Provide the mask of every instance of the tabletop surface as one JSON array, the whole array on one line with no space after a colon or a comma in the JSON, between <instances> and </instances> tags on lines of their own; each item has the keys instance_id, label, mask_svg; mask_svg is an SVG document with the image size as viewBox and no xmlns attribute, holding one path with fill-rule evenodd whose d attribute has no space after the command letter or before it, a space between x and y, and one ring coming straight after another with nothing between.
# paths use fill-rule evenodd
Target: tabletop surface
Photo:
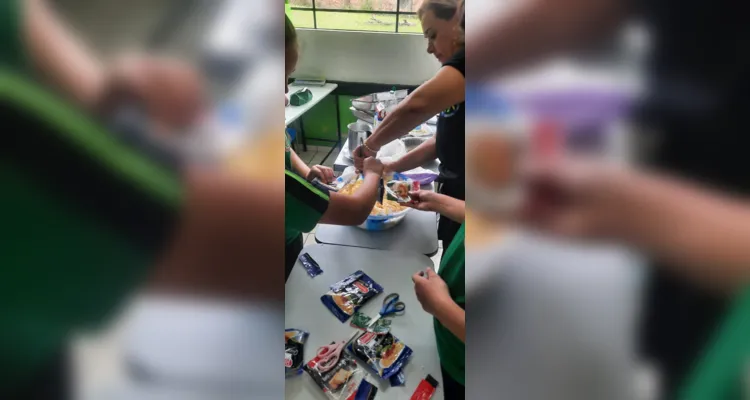
<instances>
[{"instance_id":1,"label":"tabletop surface","mask_svg":"<svg viewBox=\"0 0 750 400\"><path fill-rule=\"evenodd\" d=\"M404 218L402 222L389 230L381 231L367 231L358 227L318 224L315 233L315 239L319 243L374 249L414 252L431 256L435 255L438 250L437 221L437 213L412 209Z\"/></svg>"},{"instance_id":2,"label":"tabletop surface","mask_svg":"<svg viewBox=\"0 0 750 400\"><path fill-rule=\"evenodd\" d=\"M353 162L344 156L344 149L348 148L348 139L346 139L343 144L338 154L334 163L334 170L337 172L341 172L347 168L354 165ZM422 166L422 167L438 173L439 163L438 159L427 163Z\"/></svg>"},{"instance_id":3,"label":"tabletop surface","mask_svg":"<svg viewBox=\"0 0 750 400\"><path fill-rule=\"evenodd\" d=\"M292 94L303 87L307 87L312 93L312 99L304 105L296 106L291 105L285 108L285 125L287 126L296 120L302 115L318 103L324 98L335 90L338 86L337 84L327 83L322 86L304 86L290 85L289 89L289 93Z\"/></svg>"},{"instance_id":4,"label":"tabletop surface","mask_svg":"<svg viewBox=\"0 0 750 400\"><path fill-rule=\"evenodd\" d=\"M348 322L342 323L321 303L320 297L328 291L330 285L361 269L386 290L364 305L360 311L374 317L380 308L384 297L388 294L397 292L406 306L405 315L392 317L392 332L415 352L405 368L406 384L402 387L389 387L389 383L382 381L369 371L366 376L369 381L379 386L378 398L398 400L408 400L422 379L429 374L442 383L442 378L435 340L432 316L422 310L414 292L411 275L427 267L432 267L432 260L415 252L407 253L315 244L304 248L303 253L308 253L323 269L323 274L311 279L298 261L286 284L285 319L286 329L300 329L310 333L304 348L305 360L309 360L318 348L333 341L348 339L353 331ZM327 400L311 378L305 374L286 380L286 400ZM440 385L432 400L444 399Z\"/></svg>"}]
</instances>

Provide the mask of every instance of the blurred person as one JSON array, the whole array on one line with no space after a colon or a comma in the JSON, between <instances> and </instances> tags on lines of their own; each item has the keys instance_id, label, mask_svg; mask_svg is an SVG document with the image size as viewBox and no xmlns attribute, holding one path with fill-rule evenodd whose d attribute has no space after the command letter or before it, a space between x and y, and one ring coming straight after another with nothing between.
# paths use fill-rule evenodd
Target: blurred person
<instances>
[{"instance_id":1,"label":"blurred person","mask_svg":"<svg viewBox=\"0 0 750 400\"><path fill-rule=\"evenodd\" d=\"M285 150L285 230L286 234L285 251L285 280L289 276L303 247L302 233L312 231L318 223L341 225L359 225L365 222L376 203L379 187L379 183L383 173L383 164L373 157L366 158L360 167L364 174L364 183L353 195L344 195L310 183L315 177L328 184L333 180L333 172L328 167L320 166L308 167L291 148L290 140L287 134ZM285 87L288 94L288 80L296 67L299 54L296 30L289 17L285 15Z\"/></svg>"},{"instance_id":2,"label":"blurred person","mask_svg":"<svg viewBox=\"0 0 750 400\"><path fill-rule=\"evenodd\" d=\"M614 240L634 246L669 262L660 265L671 268L670 273L693 280L705 289L732 294L746 287L750 278L750 206L741 199L704 188L692 182L660 173L641 171L592 161L570 160L536 164L527 174L530 199L523 211L523 221L546 232L571 238L595 240Z\"/></svg>"},{"instance_id":3,"label":"blurred person","mask_svg":"<svg viewBox=\"0 0 750 400\"><path fill-rule=\"evenodd\" d=\"M528 176L531 198L523 212L523 221L543 231L570 238L596 240L617 240L645 251L658 259L668 261L660 265L671 268L667 272L725 298L732 304L720 329L716 330L713 343L706 343L698 363L690 366L680 392L673 388L671 398L679 395L686 399L739 398L746 392L746 362L750 344L745 331L748 321L750 266L750 207L744 199L719 193L667 175L627 169L578 160L568 160L564 162L537 164Z\"/></svg>"},{"instance_id":4,"label":"blurred person","mask_svg":"<svg viewBox=\"0 0 750 400\"><path fill-rule=\"evenodd\" d=\"M176 62L137 56L105 66L72 35L43 0L9 0L0 3L0 73L3 83L1 112L5 118L32 124L9 131L10 149L44 149L47 141L60 151L42 154L4 154L2 171L9 192L4 196L3 226L14 233L2 252L8 257L2 277L0 364L5 372L0 381L0 398L25 399L65 399L72 395L67 340L74 330L102 322L148 272L149 265L126 265L128 260L112 260L109 265L100 261L108 256L98 244L122 240L119 252L134 254L161 253L157 270L178 269L182 275L173 284L193 294L198 287L212 295L279 300L278 286L269 285L275 273L260 277L257 270L246 267L258 263L258 249L272 252L282 233L278 222L281 217L281 202L267 204L268 196L281 196L280 184L266 183L262 199L244 175L236 171L181 168L136 152L118 141L102 141L94 137L101 131L84 121L86 116L110 111L121 103L133 101L144 107L156 130L179 129L197 120L203 108L203 87L199 75L189 67ZM51 129L51 122L39 120L36 126L24 118L40 114L46 107L55 119L65 119L65 129L83 125L76 140L109 145L82 149L79 143L66 136L50 137L33 129ZM148 200L144 185L127 166L100 161L115 154L161 177L161 185L148 186L155 197ZM74 104L71 109L27 82L38 76ZM8 100L11 91L21 89L38 102L24 106ZM44 226L28 226L39 215L49 216ZM93 234L99 223L114 231ZM34 192L34 187L55 188L58 192ZM109 146L115 153L94 155ZM259 225L267 228L260 235L254 227ZM59 261L79 260L73 266ZM85 246L89 254L76 254ZM216 278L232 274L234 280ZM21 179L37 180L33 186ZM70 221L71 215L78 217L78 224ZM75 209L68 216L64 209Z\"/></svg>"},{"instance_id":5,"label":"blurred person","mask_svg":"<svg viewBox=\"0 0 750 400\"><path fill-rule=\"evenodd\" d=\"M577 0L559 1L534 0L521 2L484 27L470 33L467 45L471 63L471 77L478 80L510 73L532 63L585 45L613 32L632 18L640 18L651 32L652 46L647 74L648 91L635 118L640 126L638 140L653 147L645 147L644 161L649 165L736 193L750 194L750 182L746 177L746 161L743 117L750 106L743 90L750 84L750 71L743 49L750 32L738 3L727 1L709 4L663 0L636 3L624 0ZM724 298L699 290L691 283L676 279L667 272L680 266L658 264L650 276L642 339L643 353L661 370L663 383L668 394L681 380L727 305Z\"/></svg>"},{"instance_id":6,"label":"blurred person","mask_svg":"<svg viewBox=\"0 0 750 400\"><path fill-rule=\"evenodd\" d=\"M458 0L424 0L417 12L425 36L428 40L427 52L435 56L443 66L432 79L417 88L386 117L364 144L356 149L353 156L356 168L361 168L365 157L374 157L383 146L401 137L440 112L436 135L413 150L397 161L385 164L387 170L397 172L409 171L435 159L440 159L438 186L438 192L461 200L465 200L465 143L465 62L463 32L465 21L463 9L465 2ZM445 217L439 219L438 236L443 242L444 254L461 225L458 221Z\"/></svg>"},{"instance_id":7,"label":"blurred person","mask_svg":"<svg viewBox=\"0 0 750 400\"><path fill-rule=\"evenodd\" d=\"M441 259L438 273L429 268L412 276L416 294L424 310L434 316L435 333L443 380L442 384L445 400L465 399L465 340L466 336L465 299L465 202L448 196L430 191L420 191L410 194L413 201L408 206L425 211L433 211L460 223L460 229Z\"/></svg>"}]
</instances>

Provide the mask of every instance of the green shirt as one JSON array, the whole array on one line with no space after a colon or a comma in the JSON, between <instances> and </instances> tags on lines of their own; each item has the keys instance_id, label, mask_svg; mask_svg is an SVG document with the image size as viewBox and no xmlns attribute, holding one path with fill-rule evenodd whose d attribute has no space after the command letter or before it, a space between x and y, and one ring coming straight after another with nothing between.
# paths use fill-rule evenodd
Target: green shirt
<instances>
[{"instance_id":1,"label":"green shirt","mask_svg":"<svg viewBox=\"0 0 750 400\"><path fill-rule=\"evenodd\" d=\"M26 55L22 43L21 25L22 19L22 2L19 0L2 0L0 3L0 65L6 68L10 68L18 70L23 70L26 66Z\"/></svg>"},{"instance_id":2,"label":"green shirt","mask_svg":"<svg viewBox=\"0 0 750 400\"><path fill-rule=\"evenodd\" d=\"M465 304L465 225L463 223L441 261L438 275L447 283L452 299L463 308ZM449 373L452 378L461 384L465 385L465 344L435 318L434 323L438 352L442 367Z\"/></svg>"},{"instance_id":3,"label":"green shirt","mask_svg":"<svg viewBox=\"0 0 750 400\"><path fill-rule=\"evenodd\" d=\"M750 398L750 287L735 301L730 313L718 331L716 336L690 377L679 398L683 400L701 400L706 399L737 400Z\"/></svg>"},{"instance_id":4,"label":"green shirt","mask_svg":"<svg viewBox=\"0 0 750 400\"><path fill-rule=\"evenodd\" d=\"M0 244L0 394L11 385L22 385L55 356L75 330L96 326L105 321L144 278L168 238L182 202L182 188L178 174L125 144L80 112L18 74L0 65L0 119L7 128L4 132L8 145L0 149L0 181L3 185L3 194L0 198L0 227L4 237ZM0 7L7 11L7 1L2 0ZM0 25L0 31L8 33L6 25Z\"/></svg>"},{"instance_id":5,"label":"green shirt","mask_svg":"<svg viewBox=\"0 0 750 400\"><path fill-rule=\"evenodd\" d=\"M295 240L304 232L308 232L312 231L320 220L327 209L330 201L328 193L314 186L292 171L290 157L289 138L287 134L285 161L286 166L285 171L285 233L286 243L289 244Z\"/></svg>"}]
</instances>

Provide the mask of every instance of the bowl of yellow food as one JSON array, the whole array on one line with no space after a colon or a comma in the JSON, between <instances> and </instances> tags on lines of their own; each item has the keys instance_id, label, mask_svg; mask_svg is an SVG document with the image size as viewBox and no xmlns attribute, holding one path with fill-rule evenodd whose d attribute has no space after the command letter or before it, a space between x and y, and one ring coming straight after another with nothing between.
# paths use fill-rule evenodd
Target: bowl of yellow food
<instances>
[{"instance_id":1,"label":"bowl of yellow food","mask_svg":"<svg viewBox=\"0 0 750 400\"><path fill-rule=\"evenodd\" d=\"M382 203L376 202L367 220L362 224L357 227L370 231L381 231L390 229L401 223L411 209L408 207L393 200L389 199L385 196ZM342 194L349 195L353 194L360 188L363 183L363 177L351 170L346 170L341 177L337 178L336 186L340 188L338 192ZM395 180L408 181L408 178L400 174L395 174L388 180Z\"/></svg>"}]
</instances>

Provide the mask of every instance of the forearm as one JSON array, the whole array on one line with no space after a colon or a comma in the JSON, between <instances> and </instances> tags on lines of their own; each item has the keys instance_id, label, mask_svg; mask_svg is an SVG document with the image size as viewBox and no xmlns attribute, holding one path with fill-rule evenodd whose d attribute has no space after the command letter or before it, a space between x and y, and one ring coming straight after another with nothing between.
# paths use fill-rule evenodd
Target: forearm
<instances>
[{"instance_id":1,"label":"forearm","mask_svg":"<svg viewBox=\"0 0 750 400\"><path fill-rule=\"evenodd\" d=\"M368 146L378 149L410 132L410 131L436 114L439 110L432 114L419 104L421 100L409 97L391 111L381 123L371 137L367 141Z\"/></svg>"},{"instance_id":2,"label":"forearm","mask_svg":"<svg viewBox=\"0 0 750 400\"><path fill-rule=\"evenodd\" d=\"M649 251L679 267L677 272L704 282L710 281L724 288L732 289L746 282L750 273L750 207L744 204L701 191L688 185L664 179L639 176L628 178L628 183L618 197L622 200L609 213L612 219L610 225L615 235Z\"/></svg>"},{"instance_id":3,"label":"forearm","mask_svg":"<svg viewBox=\"0 0 750 400\"><path fill-rule=\"evenodd\" d=\"M469 76L473 79L482 79L493 75L501 75L511 72L515 69L581 45L614 31L628 14L628 1L620 0L531 0L518 3L518 7L503 14L501 18L474 30L475 34L468 36L466 47Z\"/></svg>"},{"instance_id":4,"label":"forearm","mask_svg":"<svg viewBox=\"0 0 750 400\"><path fill-rule=\"evenodd\" d=\"M330 202L328 209L321 219L320 223L338 225L352 226L361 224L366 220L373 208L377 199L377 195L380 178L379 174L371 173L367 173L363 183L356 192L350 195L346 195L338 193L331 193Z\"/></svg>"},{"instance_id":5,"label":"forearm","mask_svg":"<svg viewBox=\"0 0 750 400\"><path fill-rule=\"evenodd\" d=\"M281 266L283 262L283 253L284 185L280 180L267 180L263 177L251 178L218 172L200 172L194 171L187 174L185 202L182 212L182 218L172 243L166 250L152 279L152 287L157 290L183 293L192 296L227 297L244 301L283 301L283 293L277 289L284 286L277 269L251 266ZM256 190L260 184L265 190Z\"/></svg>"},{"instance_id":6,"label":"forearm","mask_svg":"<svg viewBox=\"0 0 750 400\"><path fill-rule=\"evenodd\" d=\"M436 210L439 214L459 223L463 223L465 220L465 202L446 195L437 194L441 198L436 204Z\"/></svg>"},{"instance_id":7,"label":"forearm","mask_svg":"<svg viewBox=\"0 0 750 400\"><path fill-rule=\"evenodd\" d=\"M447 299L442 307L441 306L434 316L438 321L463 342L465 342L466 333L465 312L460 306L451 299Z\"/></svg>"},{"instance_id":8,"label":"forearm","mask_svg":"<svg viewBox=\"0 0 750 400\"><path fill-rule=\"evenodd\" d=\"M290 158L293 170L299 175L304 178L305 178L309 175L310 169L301 159L294 151L290 150Z\"/></svg>"},{"instance_id":9,"label":"forearm","mask_svg":"<svg viewBox=\"0 0 750 400\"><path fill-rule=\"evenodd\" d=\"M48 79L62 91L84 107L95 108L103 93L105 74L103 66L84 46L59 19L49 7L44 0L26 0L27 9L24 30L24 34L30 59L34 66Z\"/></svg>"},{"instance_id":10,"label":"forearm","mask_svg":"<svg viewBox=\"0 0 750 400\"><path fill-rule=\"evenodd\" d=\"M432 137L410 152L391 164L391 168L396 172L401 172L410 170L421 166L437 158L436 145L436 141L434 137Z\"/></svg>"}]
</instances>

